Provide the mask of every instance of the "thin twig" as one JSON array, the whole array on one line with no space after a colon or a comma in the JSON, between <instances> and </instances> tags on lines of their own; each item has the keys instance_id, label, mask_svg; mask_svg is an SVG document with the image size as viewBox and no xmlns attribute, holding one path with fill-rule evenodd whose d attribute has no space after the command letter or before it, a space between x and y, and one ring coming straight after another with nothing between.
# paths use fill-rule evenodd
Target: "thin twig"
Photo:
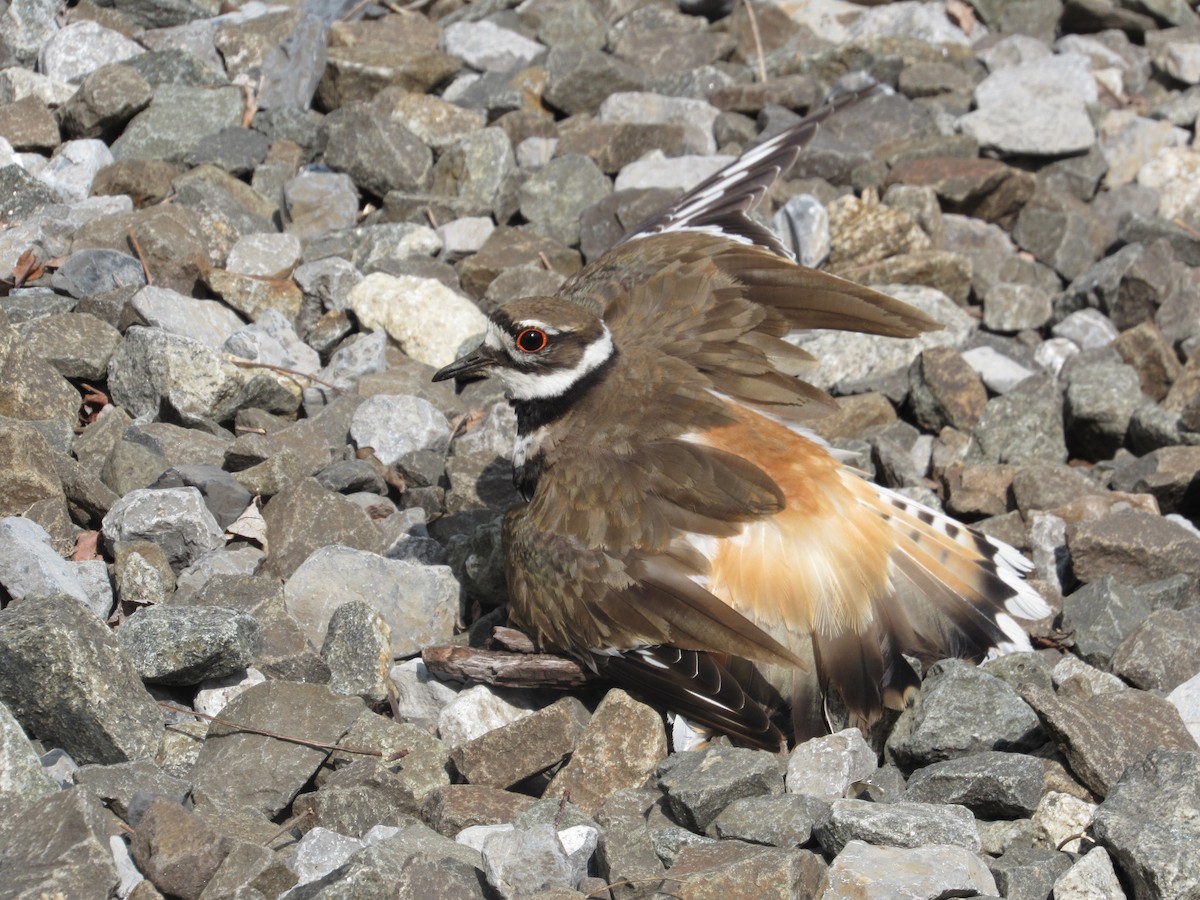
<instances>
[{"instance_id":1,"label":"thin twig","mask_svg":"<svg viewBox=\"0 0 1200 900\"><path fill-rule=\"evenodd\" d=\"M1193 227L1181 218L1177 217L1172 220L1172 222L1175 226L1186 232L1195 239L1200 240L1200 231Z\"/></svg>"},{"instance_id":2,"label":"thin twig","mask_svg":"<svg viewBox=\"0 0 1200 900\"><path fill-rule=\"evenodd\" d=\"M128 228L128 235L134 250L141 265L142 265L147 285L153 285L152 275L149 269L141 247L135 235L134 229L131 224Z\"/></svg>"},{"instance_id":3,"label":"thin twig","mask_svg":"<svg viewBox=\"0 0 1200 900\"><path fill-rule=\"evenodd\" d=\"M165 701L158 701L158 706L171 711L201 718L238 731L266 736L275 739L319 749L379 757L384 758L383 750L355 747L316 741L297 736L257 728L193 710ZM409 752L405 750L387 757L390 761L401 758Z\"/></svg>"},{"instance_id":4,"label":"thin twig","mask_svg":"<svg viewBox=\"0 0 1200 900\"><path fill-rule=\"evenodd\" d=\"M267 847L278 838L307 819L311 818L313 814L311 808L306 810L291 817L286 821L271 835L265 840L261 842L261 846Z\"/></svg>"},{"instance_id":5,"label":"thin twig","mask_svg":"<svg viewBox=\"0 0 1200 900\"><path fill-rule=\"evenodd\" d=\"M607 884L588 893L585 897L590 898L594 897L603 892L608 891L616 887L656 882L669 881L675 882L681 884L688 884L689 880L664 875L663 876L632 879L624 880Z\"/></svg>"},{"instance_id":6,"label":"thin twig","mask_svg":"<svg viewBox=\"0 0 1200 900\"><path fill-rule=\"evenodd\" d=\"M305 379L328 388L338 393L344 393L343 389L314 375L285 367L241 358L226 354L225 358L230 363L243 368L261 368L297 378Z\"/></svg>"},{"instance_id":7,"label":"thin twig","mask_svg":"<svg viewBox=\"0 0 1200 900\"><path fill-rule=\"evenodd\" d=\"M435 229L440 227L434 212L430 206L426 206L424 209L424 213L431 227Z\"/></svg>"},{"instance_id":8,"label":"thin twig","mask_svg":"<svg viewBox=\"0 0 1200 900\"><path fill-rule=\"evenodd\" d=\"M1086 832L1080 832L1068 836L1056 844L1056 851L1062 851L1067 844L1074 840L1092 840Z\"/></svg>"},{"instance_id":9,"label":"thin twig","mask_svg":"<svg viewBox=\"0 0 1200 900\"><path fill-rule=\"evenodd\" d=\"M538 251L538 257L542 264L545 270L552 270L552 265L546 255L543 251Z\"/></svg>"},{"instance_id":10,"label":"thin twig","mask_svg":"<svg viewBox=\"0 0 1200 900\"><path fill-rule=\"evenodd\" d=\"M743 4L749 19L751 30L755 45L758 68L758 73L760 81L764 83L768 80L765 65L765 57L756 15L752 7L750 0L743 0Z\"/></svg>"}]
</instances>

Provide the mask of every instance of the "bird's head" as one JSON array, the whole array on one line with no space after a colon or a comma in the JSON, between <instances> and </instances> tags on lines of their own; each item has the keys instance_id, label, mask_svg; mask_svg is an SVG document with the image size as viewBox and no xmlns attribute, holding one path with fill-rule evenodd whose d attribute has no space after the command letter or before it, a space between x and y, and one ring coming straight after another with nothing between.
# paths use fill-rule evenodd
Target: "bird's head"
<instances>
[{"instance_id":1,"label":"bird's head","mask_svg":"<svg viewBox=\"0 0 1200 900\"><path fill-rule=\"evenodd\" d=\"M598 316L578 305L555 298L540 297L524 299L507 304L490 315L485 340L477 347L436 373L432 380L439 381L475 374L482 376L494 375L503 383L508 399L518 401L545 400L562 396L613 357L615 350L608 328Z\"/></svg>"}]
</instances>

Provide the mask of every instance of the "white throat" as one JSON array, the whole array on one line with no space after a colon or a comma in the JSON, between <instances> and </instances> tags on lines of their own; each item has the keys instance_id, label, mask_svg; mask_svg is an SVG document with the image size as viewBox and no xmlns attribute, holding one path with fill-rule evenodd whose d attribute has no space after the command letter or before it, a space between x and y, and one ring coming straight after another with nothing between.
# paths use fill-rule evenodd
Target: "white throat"
<instances>
[{"instance_id":1,"label":"white throat","mask_svg":"<svg viewBox=\"0 0 1200 900\"><path fill-rule=\"evenodd\" d=\"M569 369L548 370L541 372L526 372L502 366L496 370L496 375L504 385L506 395L509 399L524 401L555 398L563 395L588 374L609 360L613 356L614 348L609 329L604 325L602 335L588 346L577 364Z\"/></svg>"}]
</instances>

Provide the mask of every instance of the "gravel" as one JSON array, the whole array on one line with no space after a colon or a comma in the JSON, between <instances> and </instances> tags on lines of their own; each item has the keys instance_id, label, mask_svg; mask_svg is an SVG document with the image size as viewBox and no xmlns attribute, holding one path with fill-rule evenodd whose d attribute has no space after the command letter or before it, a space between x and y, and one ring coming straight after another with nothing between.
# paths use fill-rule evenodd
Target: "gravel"
<instances>
[{"instance_id":1,"label":"gravel","mask_svg":"<svg viewBox=\"0 0 1200 900\"><path fill-rule=\"evenodd\" d=\"M973 3L973 16L948 17L940 4L757 4L766 82L742 4L440 1L415 9L331 2L293 7L121 1L66 7L15 0L0 15L0 718L0 861L7 896L362 897L697 897L1198 897L1200 756L1200 15L1186 2ZM426 647L487 639L505 595L498 519L511 504L512 417L493 384L432 384L429 377L483 331L488 310L516 296L550 293L637 221L821 100L840 73L848 86L867 75L899 91L830 120L761 210L805 261L888 287L947 325L917 341L809 334L818 384L845 398L842 412L815 426L892 486L936 502L1030 554L1056 617L1038 625L1038 650L975 667L953 660L928 666L911 707L874 728L819 737L782 756L712 742L700 750L673 751L670 722L633 696L597 683L572 692L442 682L421 661Z\"/></svg>"}]
</instances>

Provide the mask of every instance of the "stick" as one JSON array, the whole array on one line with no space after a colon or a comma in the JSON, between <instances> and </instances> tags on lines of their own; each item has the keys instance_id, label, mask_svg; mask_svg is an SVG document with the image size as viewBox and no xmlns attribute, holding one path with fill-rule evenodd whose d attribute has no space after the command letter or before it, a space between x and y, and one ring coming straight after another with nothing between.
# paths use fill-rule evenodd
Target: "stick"
<instances>
[{"instance_id":1,"label":"stick","mask_svg":"<svg viewBox=\"0 0 1200 900\"><path fill-rule=\"evenodd\" d=\"M512 653L468 647L442 645L426 648L422 653L422 658L430 672L441 678L472 681L496 686L534 688L540 687L567 690L585 686L593 677L575 661L550 654L536 653Z\"/></svg>"},{"instance_id":2,"label":"stick","mask_svg":"<svg viewBox=\"0 0 1200 900\"><path fill-rule=\"evenodd\" d=\"M153 285L153 279L138 241L135 235L134 229L131 224L128 229L128 235L139 261L142 265L147 285Z\"/></svg>"},{"instance_id":3,"label":"stick","mask_svg":"<svg viewBox=\"0 0 1200 900\"><path fill-rule=\"evenodd\" d=\"M756 15L752 7L750 0L743 0L743 4L749 19L751 30L755 45L758 68L758 73L760 81L764 83L768 80L765 65L765 57Z\"/></svg>"}]
</instances>

